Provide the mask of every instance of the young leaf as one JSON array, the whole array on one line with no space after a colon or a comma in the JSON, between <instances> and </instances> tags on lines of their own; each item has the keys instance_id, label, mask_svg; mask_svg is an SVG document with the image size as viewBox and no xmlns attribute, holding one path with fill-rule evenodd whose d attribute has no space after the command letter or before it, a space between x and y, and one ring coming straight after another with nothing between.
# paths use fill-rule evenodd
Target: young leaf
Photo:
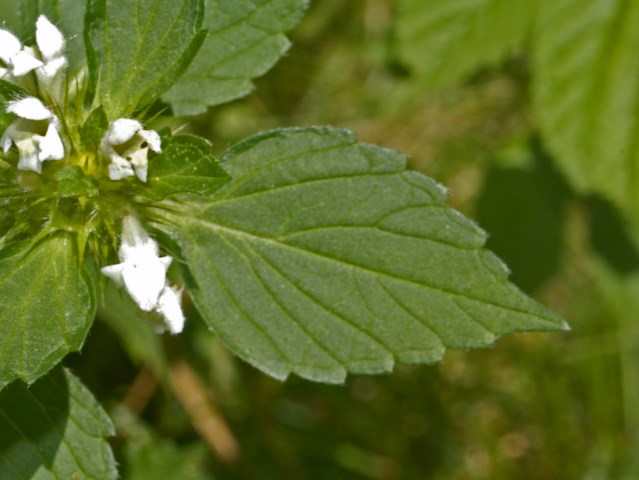
<instances>
[{"instance_id":1,"label":"young leaf","mask_svg":"<svg viewBox=\"0 0 639 480\"><path fill-rule=\"evenodd\" d=\"M163 139L162 154L152 160L149 165L149 172L148 187L144 191L144 195L157 200L177 193L190 193L205 196L212 194L229 181L230 177L213 156L210 143L202 138L190 135L178 135Z\"/></svg>"},{"instance_id":2,"label":"young leaf","mask_svg":"<svg viewBox=\"0 0 639 480\"><path fill-rule=\"evenodd\" d=\"M276 131L253 138L228 151L222 163L234 179L208 202L175 219L174 234L186 262L194 303L210 327L236 354L280 380L292 373L317 381L342 382L347 372L376 373L391 371L396 360L405 363L432 363L440 360L446 348L473 348L491 345L500 334L528 330L560 330L566 323L507 282L508 269L490 252L482 248L487 235L469 220L445 206L446 190L420 173L405 170L405 158L398 153L370 145L358 145L352 133L327 127Z\"/></svg>"},{"instance_id":3,"label":"young leaf","mask_svg":"<svg viewBox=\"0 0 639 480\"><path fill-rule=\"evenodd\" d=\"M81 136L80 141L83 148L87 151L95 150L100 144L109 125L108 120L103 108L100 106L91 112L81 129Z\"/></svg>"},{"instance_id":4,"label":"young leaf","mask_svg":"<svg viewBox=\"0 0 639 480\"><path fill-rule=\"evenodd\" d=\"M57 193L63 197L96 196L99 192L99 188L96 182L92 178L85 176L82 168L76 165L67 165L56 173L56 179L58 183Z\"/></svg>"},{"instance_id":5,"label":"young leaf","mask_svg":"<svg viewBox=\"0 0 639 480\"><path fill-rule=\"evenodd\" d=\"M76 243L69 234L56 234L30 248L28 243L5 247L0 253L0 329L2 333L0 340L0 388L18 378L30 383L48 371L68 353L81 347L95 314L95 293L87 275L83 274L79 266Z\"/></svg>"},{"instance_id":6,"label":"young leaf","mask_svg":"<svg viewBox=\"0 0 639 480\"><path fill-rule=\"evenodd\" d=\"M205 112L208 107L224 103L246 95L253 89L252 79L260 76L267 72L288 49L290 44L284 33L292 29L299 22L307 7L310 0L207 0L204 25L208 30L208 35L200 51L182 79L163 95L163 100L171 104L175 115L193 115Z\"/></svg>"},{"instance_id":7,"label":"young leaf","mask_svg":"<svg viewBox=\"0 0 639 480\"><path fill-rule=\"evenodd\" d=\"M400 0L395 18L398 54L402 62L413 71L421 76L428 86L435 87L447 85L461 80L480 66L498 61L518 47L530 29L536 8L537 1L487 0L483 1L469 0L430 1L418 0Z\"/></svg>"},{"instance_id":8,"label":"young leaf","mask_svg":"<svg viewBox=\"0 0 639 480\"><path fill-rule=\"evenodd\" d=\"M95 89L109 120L129 116L138 107L142 107L157 98L181 76L199 49L206 33L200 30L203 13L203 0L88 0L85 22L85 37L91 84Z\"/></svg>"},{"instance_id":9,"label":"young leaf","mask_svg":"<svg viewBox=\"0 0 639 480\"><path fill-rule=\"evenodd\" d=\"M584 3L577 0L540 1L542 6L535 38L534 61L535 81L533 85L536 110L545 140L564 172L575 187L584 191L593 191L604 195L629 211L637 213L639 202L639 141L637 107L639 103L639 57L636 50L639 45L639 3L604 0L596 0Z\"/></svg>"},{"instance_id":10,"label":"young leaf","mask_svg":"<svg viewBox=\"0 0 639 480\"><path fill-rule=\"evenodd\" d=\"M114 434L113 426L105 413L95 399L79 380L66 370L58 368L31 386L17 381L0 393L0 479L50 479L54 480L87 479L109 480L118 478L112 451L106 439Z\"/></svg>"},{"instance_id":11,"label":"young leaf","mask_svg":"<svg viewBox=\"0 0 639 480\"><path fill-rule=\"evenodd\" d=\"M23 39L28 45L35 44L36 21L41 14L45 15L51 21L63 32L66 40L65 54L69 61L72 70L79 68L86 57L82 33L82 27L86 0L19 0L19 13Z\"/></svg>"}]
</instances>

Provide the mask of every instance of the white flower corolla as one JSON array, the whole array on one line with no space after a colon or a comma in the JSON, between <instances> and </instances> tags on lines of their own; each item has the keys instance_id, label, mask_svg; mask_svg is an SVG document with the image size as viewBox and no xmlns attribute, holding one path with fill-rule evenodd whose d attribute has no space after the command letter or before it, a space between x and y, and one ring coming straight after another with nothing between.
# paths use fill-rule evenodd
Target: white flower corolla
<instances>
[{"instance_id":1,"label":"white flower corolla","mask_svg":"<svg viewBox=\"0 0 639 480\"><path fill-rule=\"evenodd\" d=\"M173 287L166 285L159 297L158 303L156 310L162 315L169 330L173 334L179 333L183 330L185 319L181 307L181 301L182 289L177 290Z\"/></svg>"},{"instance_id":2,"label":"white flower corolla","mask_svg":"<svg viewBox=\"0 0 639 480\"><path fill-rule=\"evenodd\" d=\"M12 144L16 145L19 155L18 169L41 172L42 162L49 160L61 160L64 156L64 147L59 132L59 122L56 116L42 104L40 100L34 97L27 97L7 103L6 111L19 117L7 127L0 140L4 154L8 153Z\"/></svg>"},{"instance_id":3,"label":"white flower corolla","mask_svg":"<svg viewBox=\"0 0 639 480\"><path fill-rule=\"evenodd\" d=\"M102 141L102 149L104 154L110 158L111 162L109 166L109 179L114 180L119 180L135 174L142 182L146 182L148 173L148 153L150 149L157 153L161 153L161 138L155 130L144 130L142 124L136 120L127 118L121 118L112 122Z\"/></svg>"},{"instance_id":4,"label":"white flower corolla","mask_svg":"<svg viewBox=\"0 0 639 480\"><path fill-rule=\"evenodd\" d=\"M9 79L22 76L27 74L35 69L43 66L43 62L38 59L34 49L23 46L19 39L10 32L0 28L0 59L3 65L0 65L0 79L4 78Z\"/></svg>"},{"instance_id":5,"label":"white flower corolla","mask_svg":"<svg viewBox=\"0 0 639 480\"><path fill-rule=\"evenodd\" d=\"M58 28L49 21L46 16L40 15L36 22L36 42L44 64L35 71L39 79L46 84L50 84L60 71L67 66L67 61L64 55L65 44L65 40L63 35Z\"/></svg>"},{"instance_id":6,"label":"white flower corolla","mask_svg":"<svg viewBox=\"0 0 639 480\"><path fill-rule=\"evenodd\" d=\"M120 248L118 252L121 263L102 267L101 272L111 279L119 286L124 287L132 298L143 311L156 311L162 315L169 329L174 334L179 333L183 330L184 320L180 303L180 293L169 286L166 279L166 273L172 261L170 256L160 257L157 242L150 237L136 218L128 214L124 217Z\"/></svg>"},{"instance_id":7,"label":"white flower corolla","mask_svg":"<svg viewBox=\"0 0 639 480\"><path fill-rule=\"evenodd\" d=\"M23 76L35 70L39 80L48 86L53 82L59 72L68 64L64 55L65 41L63 34L44 15L40 15L36 22L36 37L37 51L34 47L23 46L19 39L9 31L0 28L0 58L4 65L0 66L0 78L10 79Z\"/></svg>"}]
</instances>

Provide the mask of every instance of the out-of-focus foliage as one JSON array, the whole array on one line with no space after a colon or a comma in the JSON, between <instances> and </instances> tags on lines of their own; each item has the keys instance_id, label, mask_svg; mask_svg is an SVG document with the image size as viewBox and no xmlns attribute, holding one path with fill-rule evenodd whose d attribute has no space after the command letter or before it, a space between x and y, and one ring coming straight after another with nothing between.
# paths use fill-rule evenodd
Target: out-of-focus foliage
<instances>
[{"instance_id":1,"label":"out-of-focus foliage","mask_svg":"<svg viewBox=\"0 0 639 480\"><path fill-rule=\"evenodd\" d=\"M448 86L464 79L479 68L492 65L514 51L531 53L530 58L534 112L544 139L555 160L576 189L603 195L633 215L639 214L639 184L637 180L639 168L637 113L639 82L639 59L635 53L639 44L639 4L632 2L601 0L534 0L525 2L457 0L443 1L399 0L396 18L397 48L399 59L429 87ZM530 48L525 48L524 39Z\"/></svg>"}]
</instances>

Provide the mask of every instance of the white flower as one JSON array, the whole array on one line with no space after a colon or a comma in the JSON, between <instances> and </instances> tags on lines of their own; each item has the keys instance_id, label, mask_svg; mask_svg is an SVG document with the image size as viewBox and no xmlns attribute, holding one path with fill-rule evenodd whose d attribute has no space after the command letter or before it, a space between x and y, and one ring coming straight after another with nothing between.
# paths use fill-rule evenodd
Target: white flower
<instances>
[{"instance_id":1,"label":"white flower","mask_svg":"<svg viewBox=\"0 0 639 480\"><path fill-rule=\"evenodd\" d=\"M169 330L173 334L179 333L183 330L185 319L181 307L181 299L182 289L177 290L173 287L166 285L159 297L158 303L156 310L162 315Z\"/></svg>"},{"instance_id":2,"label":"white flower","mask_svg":"<svg viewBox=\"0 0 639 480\"><path fill-rule=\"evenodd\" d=\"M63 35L44 15L40 15L36 22L36 42L44 64L36 70L39 80L49 85L60 71L67 66L67 61L65 56L63 55L65 47L65 40Z\"/></svg>"},{"instance_id":3,"label":"white flower","mask_svg":"<svg viewBox=\"0 0 639 480\"><path fill-rule=\"evenodd\" d=\"M102 150L111 160L109 167L109 179L114 180L119 180L135 174L141 181L146 182L148 171L148 155L149 149L157 153L161 153L161 139L158 133L152 130L144 130L141 123L133 119L121 118L112 122L102 141Z\"/></svg>"},{"instance_id":4,"label":"white flower","mask_svg":"<svg viewBox=\"0 0 639 480\"><path fill-rule=\"evenodd\" d=\"M59 134L59 122L56 116L43 105L41 101L34 97L26 97L19 100L9 102L6 109L7 112L16 114L19 118L9 125L0 139L4 153L7 154L13 142L17 147L19 154L18 170L30 170L40 173L42 162L49 160L61 160L64 156L64 146Z\"/></svg>"},{"instance_id":5,"label":"white flower","mask_svg":"<svg viewBox=\"0 0 639 480\"><path fill-rule=\"evenodd\" d=\"M172 261L170 256L159 257L159 250L157 242L150 237L136 218L131 215L124 216L119 256L121 263L101 268L103 274L111 279L118 285L125 288L129 294L143 311L156 311L162 315L171 333L179 333L183 330L184 320L180 303L181 292L177 292L169 286L166 277L166 273Z\"/></svg>"},{"instance_id":6,"label":"white flower","mask_svg":"<svg viewBox=\"0 0 639 480\"><path fill-rule=\"evenodd\" d=\"M68 64L63 54L65 46L65 41L62 34L44 15L40 15L36 23L36 35L37 51L31 47L23 46L20 40L7 30L0 29L0 58L4 65L0 67L0 78L6 78L21 77L35 70L39 80L48 86L62 69Z\"/></svg>"},{"instance_id":7,"label":"white flower","mask_svg":"<svg viewBox=\"0 0 639 480\"><path fill-rule=\"evenodd\" d=\"M13 77L19 77L25 75L39 67L43 66L43 62L38 59L35 52L32 48L23 46L18 38L8 31L0 28L0 59L4 65L0 65L0 78L5 78L10 79Z\"/></svg>"}]
</instances>

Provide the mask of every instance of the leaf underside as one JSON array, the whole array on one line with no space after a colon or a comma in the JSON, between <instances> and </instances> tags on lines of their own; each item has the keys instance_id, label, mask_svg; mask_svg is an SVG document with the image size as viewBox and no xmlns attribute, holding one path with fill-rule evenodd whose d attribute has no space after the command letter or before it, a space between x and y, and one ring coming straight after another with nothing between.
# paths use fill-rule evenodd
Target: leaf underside
<instances>
[{"instance_id":1,"label":"leaf underside","mask_svg":"<svg viewBox=\"0 0 639 480\"><path fill-rule=\"evenodd\" d=\"M58 368L29 387L21 382L16 382L0 393L0 478L20 480L45 480L94 479L109 480L118 478L112 453L106 438L114 434L113 427L105 412L79 380L66 370Z\"/></svg>"},{"instance_id":2,"label":"leaf underside","mask_svg":"<svg viewBox=\"0 0 639 480\"><path fill-rule=\"evenodd\" d=\"M67 354L80 348L92 323L95 312L94 288L78 266L77 249L75 242L70 235L58 234L44 240L30 250L25 246L0 260L0 296L3 300L0 306L0 329L3 333L0 339L0 389L17 378L30 383L47 372Z\"/></svg>"},{"instance_id":3,"label":"leaf underside","mask_svg":"<svg viewBox=\"0 0 639 480\"><path fill-rule=\"evenodd\" d=\"M208 107L224 103L246 95L253 89L252 79L260 76L267 72L288 49L290 44L284 33L292 29L300 20L308 5L308 0L236 0L232 2L221 0L207 0L204 26L209 32L201 49L185 74L162 98L171 105L175 115L193 115L205 112Z\"/></svg>"},{"instance_id":4,"label":"leaf underside","mask_svg":"<svg viewBox=\"0 0 639 480\"><path fill-rule=\"evenodd\" d=\"M445 206L447 194L444 188L417 172L405 170L405 158L396 152L369 145L359 145L351 132L328 128L281 130L250 139L227 152L222 163L234 179L209 202L177 219L174 234L187 265L194 302L208 325L237 355L278 379L293 373L315 381L342 382L347 373L389 373L395 363L435 363L442 358L445 348L471 348L488 346L504 333L528 330L555 330L566 328L564 321L531 299L507 281L508 269L490 252L484 249L485 233L461 214Z\"/></svg>"}]
</instances>

